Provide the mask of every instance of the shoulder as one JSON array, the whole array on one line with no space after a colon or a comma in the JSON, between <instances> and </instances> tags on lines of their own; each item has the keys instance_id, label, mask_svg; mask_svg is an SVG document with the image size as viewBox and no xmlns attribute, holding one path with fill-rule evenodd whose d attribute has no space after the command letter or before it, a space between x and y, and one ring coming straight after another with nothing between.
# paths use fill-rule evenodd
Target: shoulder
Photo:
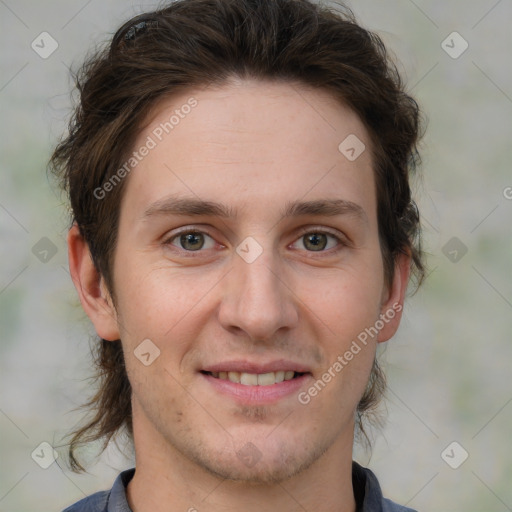
<instances>
[{"instance_id":1,"label":"shoulder","mask_svg":"<svg viewBox=\"0 0 512 512\"><path fill-rule=\"evenodd\" d=\"M63 512L106 512L107 510L108 496L109 498L110 491L102 491L91 495L77 502L64 510Z\"/></svg>"},{"instance_id":2,"label":"shoulder","mask_svg":"<svg viewBox=\"0 0 512 512\"><path fill-rule=\"evenodd\" d=\"M115 510L117 512L131 512L130 508L127 501L126 492L126 488L135 473L135 468L121 472L117 477L111 489L107 491L101 491L91 495L66 508L63 512L106 512Z\"/></svg>"},{"instance_id":3,"label":"shoulder","mask_svg":"<svg viewBox=\"0 0 512 512\"><path fill-rule=\"evenodd\" d=\"M399 505L395 503L390 500L384 498L382 501L382 512L416 512L416 511L407 507Z\"/></svg>"},{"instance_id":4,"label":"shoulder","mask_svg":"<svg viewBox=\"0 0 512 512\"><path fill-rule=\"evenodd\" d=\"M358 508L357 510L363 512L417 512L412 509L399 505L388 499L384 498L376 475L369 469L361 466L354 461L352 467L352 474L354 491Z\"/></svg>"}]
</instances>

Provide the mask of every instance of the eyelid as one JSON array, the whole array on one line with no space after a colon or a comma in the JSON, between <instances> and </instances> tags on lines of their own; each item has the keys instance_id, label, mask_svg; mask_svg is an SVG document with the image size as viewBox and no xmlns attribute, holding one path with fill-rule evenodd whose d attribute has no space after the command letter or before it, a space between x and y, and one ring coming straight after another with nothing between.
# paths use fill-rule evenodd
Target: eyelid
<instances>
[{"instance_id":1,"label":"eyelid","mask_svg":"<svg viewBox=\"0 0 512 512\"><path fill-rule=\"evenodd\" d=\"M329 235L335 238L339 242L337 247L331 249L327 251L307 251L313 254L316 252L319 254L324 253L329 253L338 250L343 247L352 245L350 239L345 235L339 231L320 226L308 225L309 226L304 226L299 229L299 238L305 235L305 234L316 233ZM294 242L297 240L295 238Z\"/></svg>"},{"instance_id":2,"label":"eyelid","mask_svg":"<svg viewBox=\"0 0 512 512\"><path fill-rule=\"evenodd\" d=\"M340 232L325 227L312 225L307 225L309 226L302 226L299 230L299 234L302 235L310 233L319 233L330 234L341 239L342 235Z\"/></svg>"},{"instance_id":3,"label":"eyelid","mask_svg":"<svg viewBox=\"0 0 512 512\"><path fill-rule=\"evenodd\" d=\"M216 240L204 227L200 227L191 225L187 225L172 231L172 233L167 233L162 237L164 245L172 245L171 241L183 234L187 234L191 233L202 234L207 236L214 240L217 245L221 245ZM187 253L196 252L202 252L200 251L186 251L181 249L182 252L189 252Z\"/></svg>"}]
</instances>

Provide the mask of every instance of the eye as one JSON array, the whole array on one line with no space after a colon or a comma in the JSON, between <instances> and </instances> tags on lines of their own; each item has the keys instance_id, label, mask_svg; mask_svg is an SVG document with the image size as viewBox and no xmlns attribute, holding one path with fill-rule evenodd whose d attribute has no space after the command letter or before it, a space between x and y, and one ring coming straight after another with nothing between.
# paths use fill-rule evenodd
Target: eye
<instances>
[{"instance_id":1,"label":"eye","mask_svg":"<svg viewBox=\"0 0 512 512\"><path fill-rule=\"evenodd\" d=\"M300 249L304 249L309 252L325 252L336 247L345 245L338 235L322 230L311 230L311 228L304 228L301 233L302 236L291 246L301 243L302 247L294 247ZM214 239L206 233L198 230L192 230L188 229L173 235L164 242L167 245L171 245L183 251L189 252L199 252L203 249L211 249L215 247L216 243Z\"/></svg>"},{"instance_id":2,"label":"eye","mask_svg":"<svg viewBox=\"0 0 512 512\"><path fill-rule=\"evenodd\" d=\"M302 236L294 243L296 244L302 242L303 247L308 251L313 252L322 252L337 246L338 245L343 245L339 237L329 232L323 231L304 231Z\"/></svg>"},{"instance_id":3,"label":"eye","mask_svg":"<svg viewBox=\"0 0 512 512\"><path fill-rule=\"evenodd\" d=\"M212 249L215 245L215 241L208 235L204 232L188 230L190 231L184 231L175 235L168 239L165 243L169 244L189 252L196 252L202 249Z\"/></svg>"}]
</instances>

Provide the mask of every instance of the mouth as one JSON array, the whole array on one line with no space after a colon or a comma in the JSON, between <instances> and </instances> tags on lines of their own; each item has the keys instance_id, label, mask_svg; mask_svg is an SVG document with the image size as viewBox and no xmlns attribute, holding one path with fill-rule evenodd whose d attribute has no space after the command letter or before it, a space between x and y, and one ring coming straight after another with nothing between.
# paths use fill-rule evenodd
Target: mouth
<instances>
[{"instance_id":1,"label":"mouth","mask_svg":"<svg viewBox=\"0 0 512 512\"><path fill-rule=\"evenodd\" d=\"M217 396L226 396L238 403L246 405L276 404L284 399L296 396L304 386L308 385L314 377L307 367L287 361L281 360L266 364L256 364L246 361L235 361L217 364L203 369L199 372Z\"/></svg>"},{"instance_id":2,"label":"mouth","mask_svg":"<svg viewBox=\"0 0 512 512\"><path fill-rule=\"evenodd\" d=\"M214 378L230 382L247 386L271 386L286 381L296 379L306 374L306 372L299 372L288 370L279 370L274 372L258 373L260 374L235 371L218 371L220 372L202 371L201 373L208 375Z\"/></svg>"}]
</instances>

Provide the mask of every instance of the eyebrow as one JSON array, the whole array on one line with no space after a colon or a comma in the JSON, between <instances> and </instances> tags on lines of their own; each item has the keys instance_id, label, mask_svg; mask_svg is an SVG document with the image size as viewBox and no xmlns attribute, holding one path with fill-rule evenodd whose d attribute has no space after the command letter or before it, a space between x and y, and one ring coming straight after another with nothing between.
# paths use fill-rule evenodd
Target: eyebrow
<instances>
[{"instance_id":1,"label":"eyebrow","mask_svg":"<svg viewBox=\"0 0 512 512\"><path fill-rule=\"evenodd\" d=\"M143 214L143 218L147 218L160 215L205 216L210 216L236 219L239 213L230 207L220 203L193 198L181 197L168 197L157 201L149 206ZM302 201L291 201L285 204L281 212L281 219L288 217L295 217L308 215L313 216L326 216L351 215L363 221L368 222L367 214L362 207L354 202L342 199L318 199L320 200Z\"/></svg>"}]
</instances>

